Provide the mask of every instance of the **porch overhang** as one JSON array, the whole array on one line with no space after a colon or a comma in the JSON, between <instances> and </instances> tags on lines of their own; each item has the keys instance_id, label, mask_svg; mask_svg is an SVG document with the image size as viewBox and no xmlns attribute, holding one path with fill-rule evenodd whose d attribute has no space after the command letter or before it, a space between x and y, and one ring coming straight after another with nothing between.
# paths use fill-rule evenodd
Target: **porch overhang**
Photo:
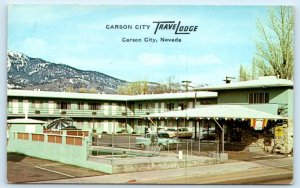
<instances>
[{"instance_id":1,"label":"porch overhang","mask_svg":"<svg viewBox=\"0 0 300 188\"><path fill-rule=\"evenodd\" d=\"M259 119L280 120L287 119L289 118L285 117L268 113L257 110L252 109L239 105L207 105L207 106L190 109L183 110L177 111L173 111L158 113L151 114L143 116L143 117L150 118L187 118L185 119L193 118L197 118L202 119L204 118L208 119L210 118L219 119Z\"/></svg>"}]
</instances>

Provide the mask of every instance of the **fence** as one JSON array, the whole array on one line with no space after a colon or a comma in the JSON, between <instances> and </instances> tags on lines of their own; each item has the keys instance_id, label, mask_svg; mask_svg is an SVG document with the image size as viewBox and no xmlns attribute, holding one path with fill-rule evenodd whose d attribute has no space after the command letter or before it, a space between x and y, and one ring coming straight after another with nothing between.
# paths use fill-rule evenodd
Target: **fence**
<instances>
[{"instance_id":1,"label":"fence","mask_svg":"<svg viewBox=\"0 0 300 188\"><path fill-rule=\"evenodd\" d=\"M161 143L148 141L143 144L141 142L137 142L136 139L142 137L142 135L118 134L98 134L94 135L93 143L90 143L89 154L91 156L98 156L103 158L112 160L117 158L121 158L143 156L155 156L156 153L161 156L168 156L174 154L178 155L178 151L182 151L184 155L195 156L210 156L210 152L219 153L220 145L219 141L211 141L197 140L189 139L175 140L172 144L170 138L170 142ZM159 150L157 153L158 147L159 145Z\"/></svg>"}]
</instances>

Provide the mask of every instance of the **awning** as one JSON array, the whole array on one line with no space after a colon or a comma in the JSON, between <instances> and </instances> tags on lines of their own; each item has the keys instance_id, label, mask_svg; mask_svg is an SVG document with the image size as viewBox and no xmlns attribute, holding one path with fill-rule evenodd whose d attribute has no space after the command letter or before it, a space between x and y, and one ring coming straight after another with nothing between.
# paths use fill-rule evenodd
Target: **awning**
<instances>
[{"instance_id":1,"label":"awning","mask_svg":"<svg viewBox=\"0 0 300 188\"><path fill-rule=\"evenodd\" d=\"M160 113L156 113L148 115L143 116L144 118L148 118L152 122L151 118L170 118L174 119L179 118L187 118L185 119L193 118L197 118L201 119L203 118L210 119L210 118L214 120L220 128L222 131L222 153L224 153L224 131L223 126L221 126L217 120L220 119L240 119L244 120L253 119L266 119L273 120L286 119L288 118L276 115L275 115L257 110L252 109L239 105L208 105L206 106L190 109L178 111L172 111Z\"/></svg>"},{"instance_id":2,"label":"awning","mask_svg":"<svg viewBox=\"0 0 300 188\"><path fill-rule=\"evenodd\" d=\"M176 111L172 111L152 114L143 116L143 117L154 118L209 118L213 118L217 119L221 118L228 119L268 119L272 120L287 119L286 117L278 116L280 115L275 115L257 110L252 109L239 105L206 105L208 106L184 110Z\"/></svg>"}]
</instances>

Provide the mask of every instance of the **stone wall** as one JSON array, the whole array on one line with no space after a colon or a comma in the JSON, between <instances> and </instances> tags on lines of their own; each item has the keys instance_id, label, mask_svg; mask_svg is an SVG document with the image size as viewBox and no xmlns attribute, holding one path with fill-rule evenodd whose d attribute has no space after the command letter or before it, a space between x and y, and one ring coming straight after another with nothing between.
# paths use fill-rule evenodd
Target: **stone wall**
<instances>
[{"instance_id":1,"label":"stone wall","mask_svg":"<svg viewBox=\"0 0 300 188\"><path fill-rule=\"evenodd\" d=\"M283 135L281 136L274 136L274 129L273 131L269 131L265 130L259 131L254 130L250 127L246 127L242 128L241 133L241 145L245 145L249 148L250 147L259 147L263 151L280 153L281 154L292 154L293 150L293 122L294 121L290 120L289 121L285 123L282 125L278 125L276 126L281 126L283 130ZM275 152L274 150L275 147Z\"/></svg>"}]
</instances>

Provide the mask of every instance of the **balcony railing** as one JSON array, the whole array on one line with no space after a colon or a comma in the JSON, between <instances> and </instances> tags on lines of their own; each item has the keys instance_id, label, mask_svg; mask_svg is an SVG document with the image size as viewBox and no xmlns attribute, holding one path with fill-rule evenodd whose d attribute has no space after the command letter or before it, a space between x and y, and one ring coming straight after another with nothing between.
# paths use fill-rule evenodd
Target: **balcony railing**
<instances>
[{"instance_id":1,"label":"balcony railing","mask_svg":"<svg viewBox=\"0 0 300 188\"><path fill-rule=\"evenodd\" d=\"M131 111L129 108L126 112L126 109L118 110L110 110L112 109L106 110L101 109L99 110L89 110L67 109L60 109L38 108L29 108L28 110L24 110L22 107L16 108L10 107L8 108L7 109L7 115L10 116L17 116L24 115L26 111L29 116L35 116L39 117L46 116L52 117L51 116L55 117L59 116L78 117L136 117L154 113L161 112L163 111L159 110L153 110L155 109L149 110L144 109L140 110L136 109L135 111Z\"/></svg>"},{"instance_id":2,"label":"balcony railing","mask_svg":"<svg viewBox=\"0 0 300 188\"><path fill-rule=\"evenodd\" d=\"M24 115L26 111L29 116L44 117L42 116L53 117L59 117L63 116L74 117L90 117L88 118L97 117L138 117L155 113L166 112L171 110L169 110L164 108L154 109L138 109L132 110L128 108L127 110L125 109L119 109L115 110L109 109L89 110L83 109L85 110L71 109L67 109L45 108L30 108L27 110L22 107L15 108L13 107L8 107L7 110L7 115L10 116L17 116ZM174 111L179 110L177 109L173 109Z\"/></svg>"}]
</instances>

